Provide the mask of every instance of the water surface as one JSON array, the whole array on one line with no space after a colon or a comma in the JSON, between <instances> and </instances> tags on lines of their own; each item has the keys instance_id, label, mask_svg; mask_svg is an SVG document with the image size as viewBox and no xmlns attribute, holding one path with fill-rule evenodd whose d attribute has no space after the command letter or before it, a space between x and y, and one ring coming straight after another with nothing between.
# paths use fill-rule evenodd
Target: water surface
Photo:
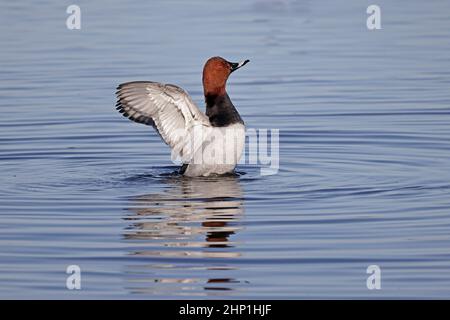
<instances>
[{"instance_id":1,"label":"water surface","mask_svg":"<svg viewBox=\"0 0 450 320\"><path fill-rule=\"evenodd\" d=\"M0 298L202 298L450 298L450 22L448 1L377 1L382 10L382 30L370 31L366 29L367 1L329 1L257 0L246 2L234 0L222 3L207 1L141 1L133 3L77 1L82 11L82 30L68 30L65 25L67 1L5 2L0 3L0 109ZM259 164L239 166L235 177L191 179L176 176L169 150L151 128L133 123L116 113L114 91L118 83L135 80L150 80L176 84L186 89L202 109L201 69L206 58L219 54L232 61L248 58L252 62L231 76L227 90L249 128L280 129L280 168L276 175L261 176ZM76 264L82 269L82 290L66 290L66 266ZM382 290L368 290L366 268L374 263L382 269Z\"/></svg>"}]
</instances>

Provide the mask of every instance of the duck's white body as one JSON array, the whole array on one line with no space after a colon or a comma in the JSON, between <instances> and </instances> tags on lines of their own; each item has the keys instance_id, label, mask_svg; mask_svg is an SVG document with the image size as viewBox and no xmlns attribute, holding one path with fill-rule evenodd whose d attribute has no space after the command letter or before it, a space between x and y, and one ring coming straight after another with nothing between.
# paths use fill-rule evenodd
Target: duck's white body
<instances>
[{"instance_id":1,"label":"duck's white body","mask_svg":"<svg viewBox=\"0 0 450 320\"><path fill-rule=\"evenodd\" d=\"M225 174L233 171L240 159L245 145L245 126L241 123L237 123L226 127L207 127L202 138L199 143L201 146L195 151L193 156L185 168L184 175L189 176L208 176L212 174Z\"/></svg>"}]
</instances>

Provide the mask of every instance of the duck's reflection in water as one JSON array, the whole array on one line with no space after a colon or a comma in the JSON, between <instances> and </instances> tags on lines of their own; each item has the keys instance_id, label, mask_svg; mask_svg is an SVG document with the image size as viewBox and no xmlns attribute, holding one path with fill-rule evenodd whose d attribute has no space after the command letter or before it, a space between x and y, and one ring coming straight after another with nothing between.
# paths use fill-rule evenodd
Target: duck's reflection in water
<instances>
[{"instance_id":1,"label":"duck's reflection in water","mask_svg":"<svg viewBox=\"0 0 450 320\"><path fill-rule=\"evenodd\" d=\"M227 264L228 259L241 257L237 243L233 241L233 237L242 227L238 224L243 213L243 198L238 176L227 176L218 178L199 178L169 177L163 181L167 187L162 193L141 195L132 198L132 204L128 211L126 218L130 223L124 234L125 239L135 249L130 253L152 263L129 266L128 274L133 285L128 288L131 292L161 294L161 291L176 289L179 294L194 294L198 290L205 291L229 290L240 281L223 275L223 271L236 269ZM169 286L177 284L177 288ZM144 282L148 286L141 286Z\"/></svg>"}]
</instances>

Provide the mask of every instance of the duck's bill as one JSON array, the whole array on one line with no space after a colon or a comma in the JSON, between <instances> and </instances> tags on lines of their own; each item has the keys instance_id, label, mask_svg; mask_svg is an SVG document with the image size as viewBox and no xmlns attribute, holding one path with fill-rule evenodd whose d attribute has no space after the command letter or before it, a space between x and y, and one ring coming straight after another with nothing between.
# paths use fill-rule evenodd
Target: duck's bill
<instances>
[{"instance_id":1,"label":"duck's bill","mask_svg":"<svg viewBox=\"0 0 450 320\"><path fill-rule=\"evenodd\" d=\"M248 60L244 60L237 63L234 63L230 62L231 70L231 72L233 72L238 69L242 67L250 61L250 60L246 59Z\"/></svg>"}]
</instances>

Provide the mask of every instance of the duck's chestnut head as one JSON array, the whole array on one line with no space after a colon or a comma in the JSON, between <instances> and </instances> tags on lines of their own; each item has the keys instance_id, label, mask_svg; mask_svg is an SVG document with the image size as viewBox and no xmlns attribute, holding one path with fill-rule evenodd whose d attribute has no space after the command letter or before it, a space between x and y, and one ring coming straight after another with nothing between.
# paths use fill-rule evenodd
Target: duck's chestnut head
<instances>
[{"instance_id":1,"label":"duck's chestnut head","mask_svg":"<svg viewBox=\"0 0 450 320\"><path fill-rule=\"evenodd\" d=\"M210 95L224 95L226 91L226 82L230 74L236 70L240 68L249 62L249 60L245 60L237 63L230 62L221 57L211 57L205 64L203 71L203 82L204 92L205 96Z\"/></svg>"}]
</instances>

